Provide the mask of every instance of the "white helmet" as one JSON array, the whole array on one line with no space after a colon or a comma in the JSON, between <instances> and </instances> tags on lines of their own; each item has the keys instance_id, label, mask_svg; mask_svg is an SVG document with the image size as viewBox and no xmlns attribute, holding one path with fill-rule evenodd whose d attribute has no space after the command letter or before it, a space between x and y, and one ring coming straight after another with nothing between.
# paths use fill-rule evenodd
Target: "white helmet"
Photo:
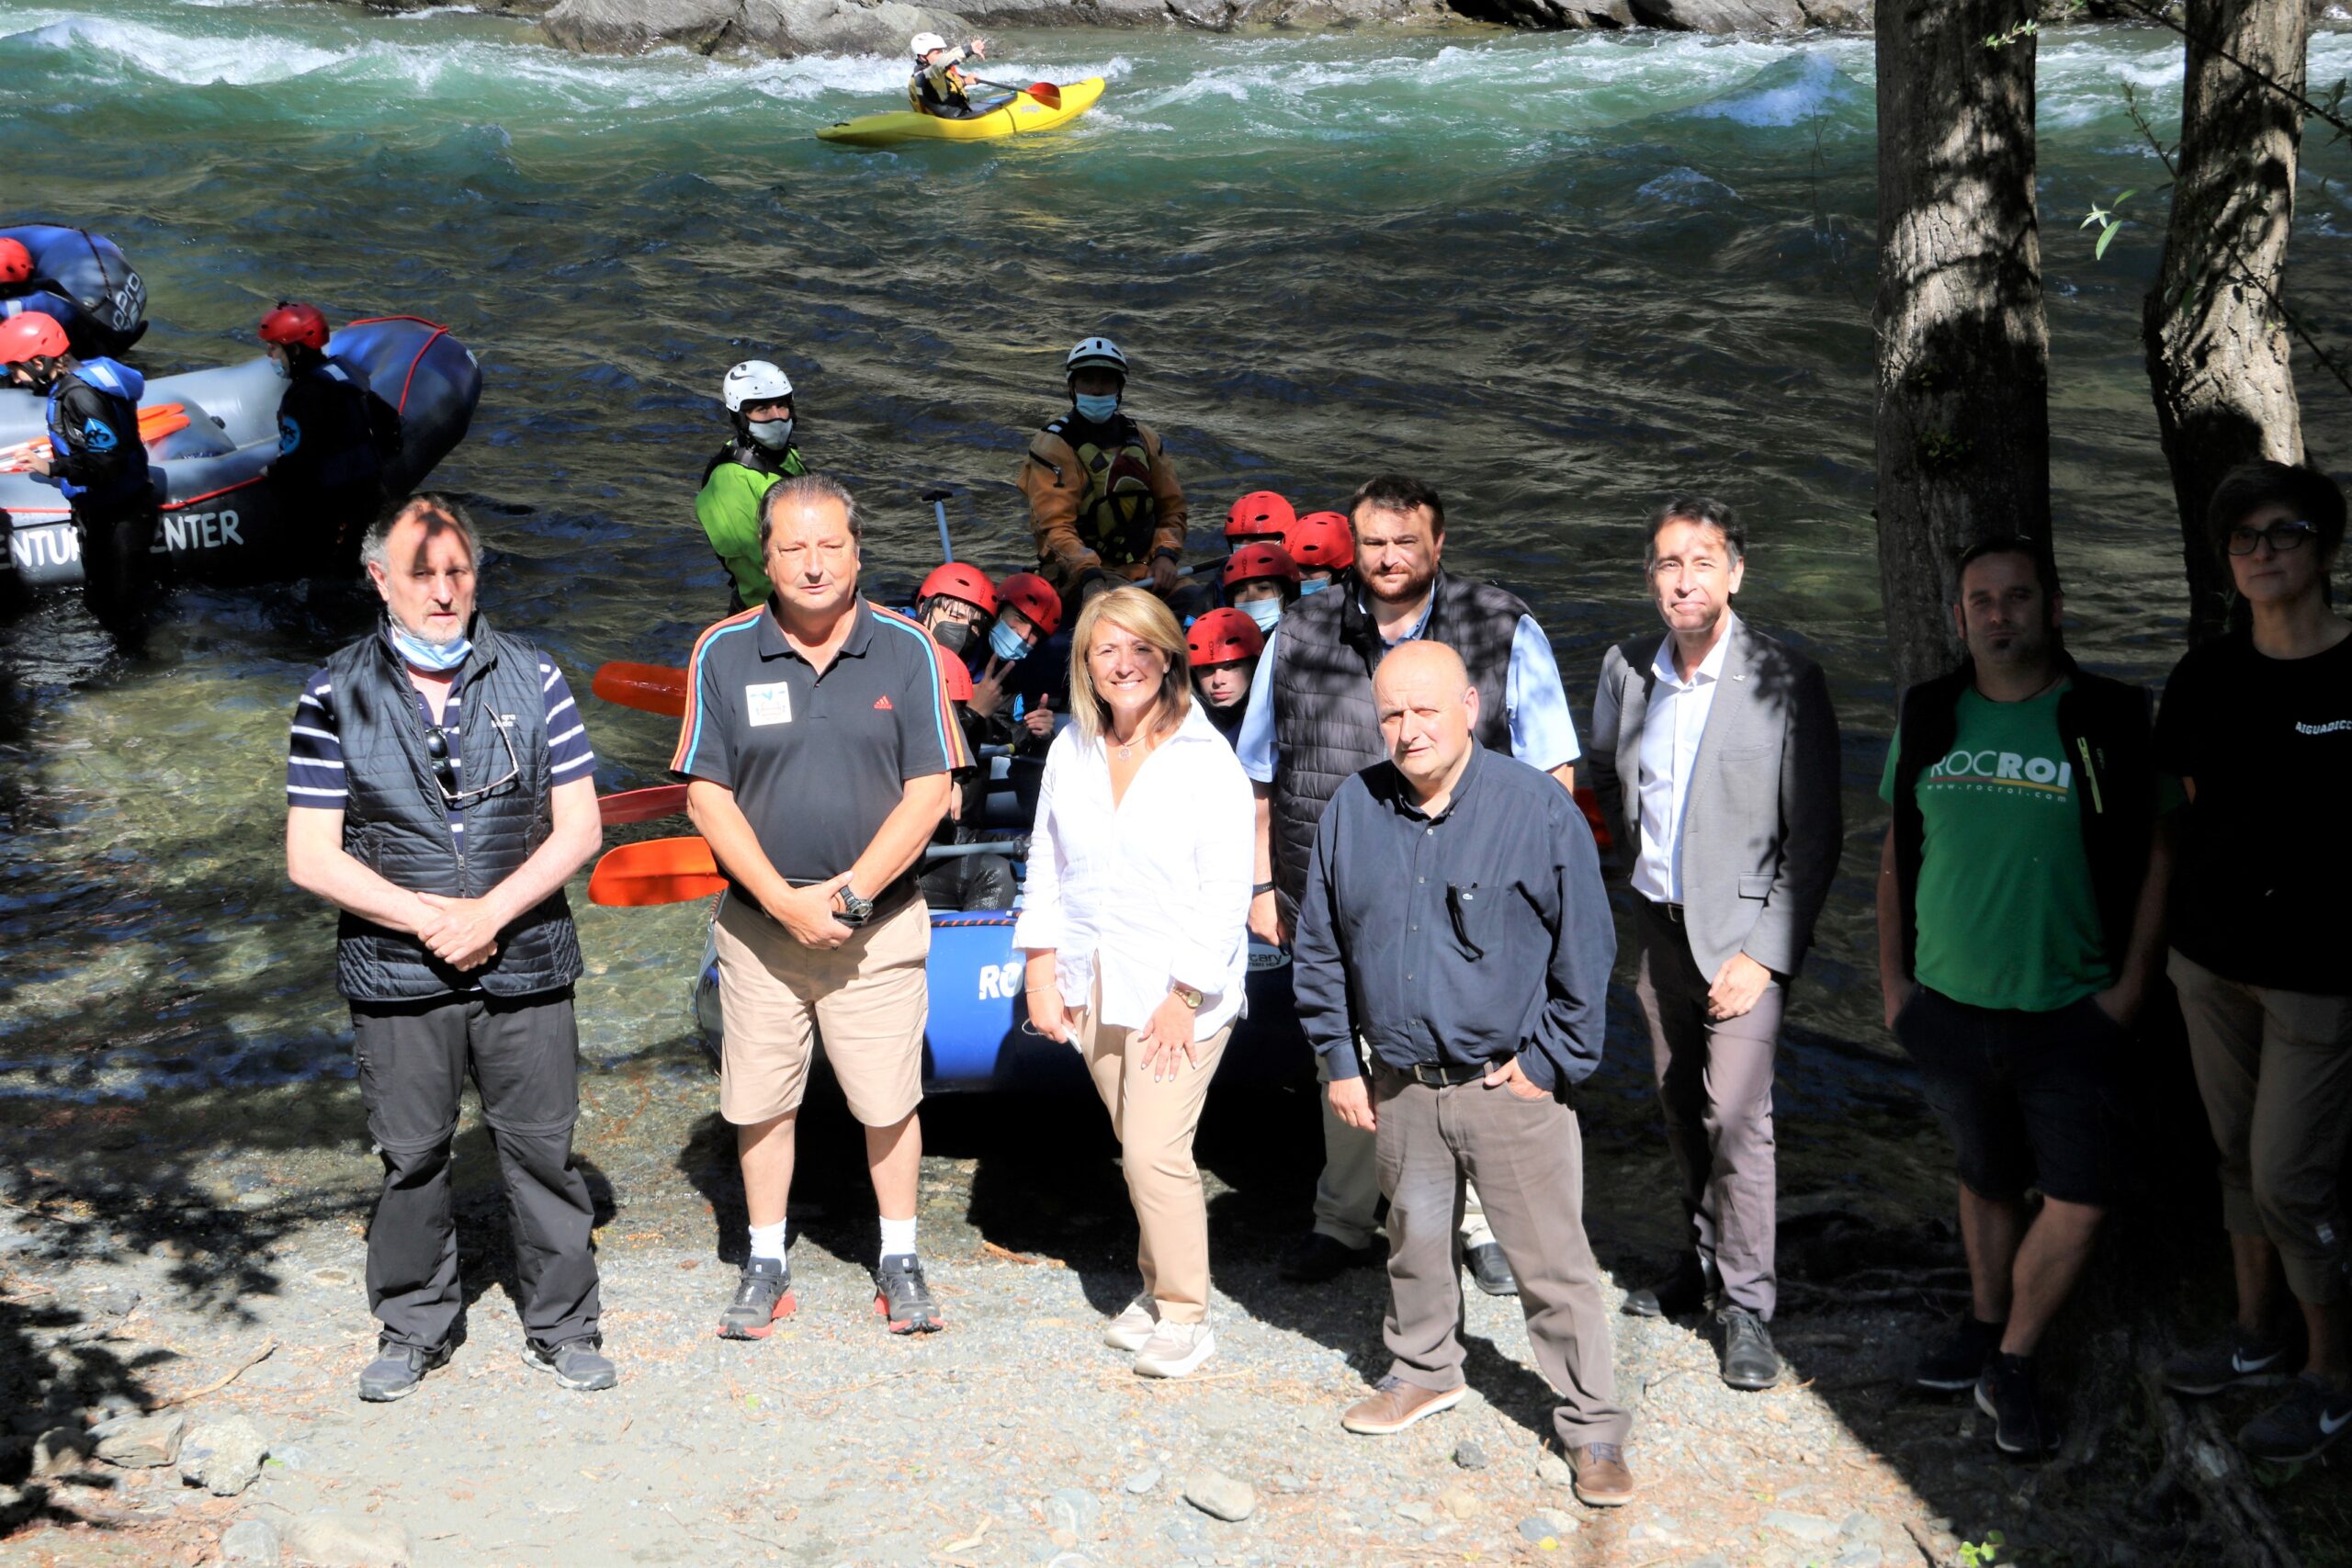
<instances>
[{"instance_id":1,"label":"white helmet","mask_svg":"<svg viewBox=\"0 0 2352 1568\"><path fill-rule=\"evenodd\" d=\"M1129 374L1129 363L1117 345L1106 337L1091 336L1079 342L1068 355L1065 364L1066 376L1072 375L1082 369L1092 367L1106 367L1115 370L1124 378Z\"/></svg>"},{"instance_id":2,"label":"white helmet","mask_svg":"<svg viewBox=\"0 0 2352 1568\"><path fill-rule=\"evenodd\" d=\"M925 31L916 34L910 41L910 51L913 58L919 61L930 52L945 49L947 45L944 38L937 33Z\"/></svg>"},{"instance_id":3,"label":"white helmet","mask_svg":"<svg viewBox=\"0 0 2352 1568\"><path fill-rule=\"evenodd\" d=\"M722 399L729 413L740 412L745 403L787 399L793 395L793 387L786 374L777 366L770 362L754 360L739 363L727 372L722 383Z\"/></svg>"}]
</instances>

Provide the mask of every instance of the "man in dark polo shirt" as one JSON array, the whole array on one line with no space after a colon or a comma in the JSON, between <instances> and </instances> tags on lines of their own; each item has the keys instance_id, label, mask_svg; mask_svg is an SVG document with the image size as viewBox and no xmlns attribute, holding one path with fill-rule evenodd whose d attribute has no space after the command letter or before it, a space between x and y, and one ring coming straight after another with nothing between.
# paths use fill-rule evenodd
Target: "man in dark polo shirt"
<instances>
[{"instance_id":1,"label":"man in dark polo shirt","mask_svg":"<svg viewBox=\"0 0 2352 1568\"><path fill-rule=\"evenodd\" d=\"M1390 756L1341 784L1319 819L1299 912L1294 977L1299 1020L1328 1067L1331 1110L1349 1126L1375 1134L1380 1190L1389 1199L1391 1307L1384 1328L1393 1364L1374 1393L1341 1416L1349 1431L1393 1434L1463 1398L1462 1289L1452 1251L1465 1176L1478 1185L1488 1224L1514 1275L1538 1365L1563 1399L1553 1419L1580 1500L1595 1507L1626 1503L1635 1489L1622 1451L1630 1418L1614 1402L1609 1319L1582 1221L1581 1134L1565 1094L1599 1065L1615 938L1592 836L1570 794L1532 766L1483 747L1474 739L1481 697L1458 654L1425 638L1388 649L1372 682L1377 720ZM1359 1033L1374 1057L1368 1088L1355 1052Z\"/></svg>"},{"instance_id":2,"label":"man in dark polo shirt","mask_svg":"<svg viewBox=\"0 0 2352 1568\"><path fill-rule=\"evenodd\" d=\"M950 771L968 762L930 635L914 622L858 595L860 520L853 497L831 479L798 475L772 486L761 503L759 547L774 592L766 604L713 626L696 644L674 772L689 781L688 810L730 884L714 925L722 1009L721 1114L736 1126L750 1221L750 1256L718 1332L725 1338L763 1338L795 1308L784 1236L797 1121L817 1032L852 1112L865 1128L867 1159L882 1220L876 1304L892 1333L929 1332L942 1326L915 1249L922 1045L927 1016L928 914L915 879L918 862L948 803Z\"/></svg>"}]
</instances>

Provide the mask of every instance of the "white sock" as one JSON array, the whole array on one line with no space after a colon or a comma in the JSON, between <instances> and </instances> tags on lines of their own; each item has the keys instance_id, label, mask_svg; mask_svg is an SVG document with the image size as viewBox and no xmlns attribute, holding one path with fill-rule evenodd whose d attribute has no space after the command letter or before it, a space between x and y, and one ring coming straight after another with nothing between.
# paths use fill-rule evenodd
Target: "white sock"
<instances>
[{"instance_id":1,"label":"white sock","mask_svg":"<svg viewBox=\"0 0 2352 1568\"><path fill-rule=\"evenodd\" d=\"M896 1256L911 1256L916 1253L917 1220L911 1216L900 1221L883 1216L880 1220L880 1256L886 1258Z\"/></svg>"},{"instance_id":2,"label":"white sock","mask_svg":"<svg viewBox=\"0 0 2352 1568\"><path fill-rule=\"evenodd\" d=\"M751 1256L755 1258L783 1260L786 1257L786 1222L780 1221L769 1225L752 1225L749 1227Z\"/></svg>"}]
</instances>

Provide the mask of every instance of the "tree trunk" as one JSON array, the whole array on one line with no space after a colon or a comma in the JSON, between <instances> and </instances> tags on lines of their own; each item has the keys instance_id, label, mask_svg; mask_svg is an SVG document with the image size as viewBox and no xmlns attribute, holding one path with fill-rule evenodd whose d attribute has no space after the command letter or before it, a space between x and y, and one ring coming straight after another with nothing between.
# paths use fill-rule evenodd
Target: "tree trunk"
<instances>
[{"instance_id":1,"label":"tree trunk","mask_svg":"<svg viewBox=\"0 0 2352 1568\"><path fill-rule=\"evenodd\" d=\"M2304 92L2311 9L2303 0L2189 0L2181 132L2172 209L2160 272L2143 309L2143 338L2154 399L2177 502L2190 599L2190 640L2202 640L2225 626L2231 579L2205 539L2204 513L2220 478L2233 465L2258 457L2300 463L2303 453L2286 324L2278 306L2292 214L2302 112L2282 91Z\"/></svg>"},{"instance_id":2,"label":"tree trunk","mask_svg":"<svg viewBox=\"0 0 2352 1568\"><path fill-rule=\"evenodd\" d=\"M1876 8L1880 277L1874 316L1878 359L1876 432L1878 539L1890 649L1898 687L1948 670L1961 653L1949 612L1953 562L1969 545L1999 535L2049 540L2048 334L2042 302L2035 201L2034 35L1995 48L1985 41L2024 15L2016 0L1883 0Z\"/></svg>"}]
</instances>

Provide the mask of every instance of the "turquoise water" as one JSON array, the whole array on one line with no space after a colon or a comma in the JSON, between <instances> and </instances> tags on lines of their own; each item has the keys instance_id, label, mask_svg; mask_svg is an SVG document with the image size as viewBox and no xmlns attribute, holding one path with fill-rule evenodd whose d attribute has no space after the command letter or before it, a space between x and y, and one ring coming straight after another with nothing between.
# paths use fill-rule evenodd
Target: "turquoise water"
<instances>
[{"instance_id":1,"label":"turquoise water","mask_svg":"<svg viewBox=\"0 0 2352 1568\"><path fill-rule=\"evenodd\" d=\"M960 555L1009 568L1025 537L1011 477L1023 434L1056 408L1058 355L1080 334L1109 332L1137 361L1132 406L1166 434L1208 542L1227 501L1257 487L1329 505L1376 468L1420 471L1450 496L1450 563L1521 591L1554 634L1580 707L1606 643L1653 624L1638 595L1638 522L1658 494L1703 488L1744 506L1756 538L1745 612L1804 641L1829 666L1847 720L1852 846L1802 1021L1846 1039L1875 1037L1865 871L1888 702L1870 514L1873 164L1870 47L1858 39L1743 42L1641 35L1371 34L1295 39L1080 32L1004 38L995 75L1110 81L1102 105L1066 133L1017 145L856 153L819 144L816 127L895 102L904 73L896 60L577 59L545 47L526 25L452 9L398 18L311 4L0 4L0 116L10 127L9 218L84 221L116 235L145 276L154 325L139 355L152 374L248 356L259 312L285 295L346 315L412 312L445 322L481 355L488 387L471 434L436 480L479 498L496 551L485 607L553 649L579 683L605 659L675 660L724 599L689 503L721 423L711 396L727 364L772 355L799 383L804 449L854 484L875 515L869 567L903 584L936 558L924 487L949 483ZM335 639L293 592L182 594L145 663L118 666L66 604L1 634L17 692L0 756L0 1094L294 1074L335 1058L330 920L282 883L282 726L299 681ZM2176 528L2140 364L2137 315L2159 236L2134 226L2097 263L2073 224L2090 202L2164 177L2123 112L2128 82L2164 121L2177 112L2178 53L2163 33L2108 28L2052 34L2041 55L2042 176L2061 542L2083 652L2152 676L2169 663L2182 615ZM590 1050L607 1060L673 1045L696 942L691 909L588 915ZM2324 335L2352 325L2352 155L2314 144L2300 196L2292 292ZM590 715L608 789L657 781L665 724L605 709ZM2307 374L2306 432L2317 454L2346 451L2352 402ZM2352 35L2317 41L2314 81L2352 72Z\"/></svg>"}]
</instances>

